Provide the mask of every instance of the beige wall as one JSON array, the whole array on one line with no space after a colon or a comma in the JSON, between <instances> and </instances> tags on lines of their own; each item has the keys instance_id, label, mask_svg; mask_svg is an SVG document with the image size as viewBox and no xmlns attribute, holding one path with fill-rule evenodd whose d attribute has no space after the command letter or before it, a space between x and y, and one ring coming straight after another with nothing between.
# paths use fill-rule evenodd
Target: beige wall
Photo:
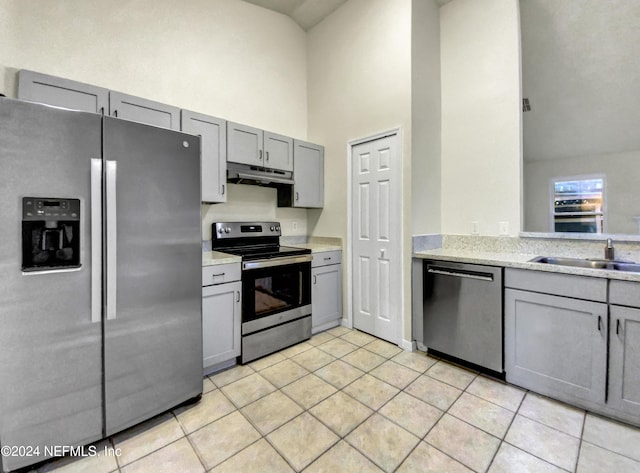
<instances>
[{"instance_id":1,"label":"beige wall","mask_svg":"<svg viewBox=\"0 0 640 473\"><path fill-rule=\"evenodd\" d=\"M0 91L12 96L15 70L23 68L93 84L258 127L302 139L307 138L306 35L289 17L237 0L191 0L187 2L168 0L67 0L58 2L39 0L3 0L0 4L0 66ZM237 211L234 217L223 207L203 205L203 239L211 233L207 228L211 220L252 216L252 192L233 192L231 206ZM268 193L268 216L300 220L299 231L306 228L306 209L276 210L275 199Z\"/></svg>"},{"instance_id":2,"label":"beige wall","mask_svg":"<svg viewBox=\"0 0 640 473\"><path fill-rule=\"evenodd\" d=\"M440 8L442 89L442 234L471 234L472 221L479 221L479 233L485 235L497 235L500 221L508 221L511 236L520 232L521 203L520 65L518 11L518 0L454 0Z\"/></svg>"},{"instance_id":3,"label":"beige wall","mask_svg":"<svg viewBox=\"0 0 640 473\"><path fill-rule=\"evenodd\" d=\"M412 96L412 151L411 189L412 207L412 234L417 235L441 232L441 120L440 47L439 9L435 0L412 0L412 82L411 86Z\"/></svg>"},{"instance_id":4,"label":"beige wall","mask_svg":"<svg viewBox=\"0 0 640 473\"><path fill-rule=\"evenodd\" d=\"M17 68L25 68L89 83L221 117L304 139L307 131L305 34L289 17L237 0L191 0L187 2L168 0L69 0L52 2L41 0L2 0L0 18L9 16L0 33L1 43L12 45L1 50L0 63Z\"/></svg>"},{"instance_id":5,"label":"beige wall","mask_svg":"<svg viewBox=\"0 0 640 473\"><path fill-rule=\"evenodd\" d=\"M411 0L350 0L308 33L308 74L309 140L325 144L325 206L322 212L309 210L308 228L311 234L316 235L342 237L346 242L348 221L347 194L349 183L347 179L347 142L400 126L403 132L402 152L403 156L404 214L404 279L408 282L410 256L411 228L410 196L411 144ZM403 338L410 339L410 316L406 315ZM404 301L410 301L409 284L404 284ZM408 302L399 310L409 312ZM348 264L348 251L342 260ZM349 273L345 272L345 284Z\"/></svg>"}]
</instances>

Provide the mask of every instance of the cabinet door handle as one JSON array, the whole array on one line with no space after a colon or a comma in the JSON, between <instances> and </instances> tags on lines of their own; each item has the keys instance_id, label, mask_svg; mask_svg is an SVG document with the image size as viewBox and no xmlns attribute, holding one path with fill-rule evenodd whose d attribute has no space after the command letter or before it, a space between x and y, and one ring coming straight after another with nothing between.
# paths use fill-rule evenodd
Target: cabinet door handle
<instances>
[{"instance_id":1,"label":"cabinet door handle","mask_svg":"<svg viewBox=\"0 0 640 473\"><path fill-rule=\"evenodd\" d=\"M257 159L262 160L262 150L259 150L259 158Z\"/></svg>"},{"instance_id":2,"label":"cabinet door handle","mask_svg":"<svg viewBox=\"0 0 640 473\"><path fill-rule=\"evenodd\" d=\"M216 274L212 274L212 278L223 276L227 273L224 272L222 273Z\"/></svg>"},{"instance_id":3,"label":"cabinet door handle","mask_svg":"<svg viewBox=\"0 0 640 473\"><path fill-rule=\"evenodd\" d=\"M601 331L602 331L602 318L599 314L598 319L598 330Z\"/></svg>"},{"instance_id":4,"label":"cabinet door handle","mask_svg":"<svg viewBox=\"0 0 640 473\"><path fill-rule=\"evenodd\" d=\"M225 184L222 185L222 190L221 195L224 195L225 193Z\"/></svg>"},{"instance_id":5,"label":"cabinet door handle","mask_svg":"<svg viewBox=\"0 0 640 473\"><path fill-rule=\"evenodd\" d=\"M266 161L269 161L269 153L270 152L266 151Z\"/></svg>"},{"instance_id":6,"label":"cabinet door handle","mask_svg":"<svg viewBox=\"0 0 640 473\"><path fill-rule=\"evenodd\" d=\"M299 192L296 192L295 195L296 195L296 199L294 200L298 201L299 199Z\"/></svg>"},{"instance_id":7,"label":"cabinet door handle","mask_svg":"<svg viewBox=\"0 0 640 473\"><path fill-rule=\"evenodd\" d=\"M617 319L616 322L616 335L619 335L620 331L620 319Z\"/></svg>"},{"instance_id":8,"label":"cabinet door handle","mask_svg":"<svg viewBox=\"0 0 640 473\"><path fill-rule=\"evenodd\" d=\"M101 107L100 110L100 114L103 115L104 115L104 107Z\"/></svg>"},{"instance_id":9,"label":"cabinet door handle","mask_svg":"<svg viewBox=\"0 0 640 473\"><path fill-rule=\"evenodd\" d=\"M117 119L118 113L117 109L116 111L115 109L113 113L114 117L116 117Z\"/></svg>"},{"instance_id":10,"label":"cabinet door handle","mask_svg":"<svg viewBox=\"0 0 640 473\"><path fill-rule=\"evenodd\" d=\"M331 257L326 257L325 256L324 261L328 261L331 260Z\"/></svg>"},{"instance_id":11,"label":"cabinet door handle","mask_svg":"<svg viewBox=\"0 0 640 473\"><path fill-rule=\"evenodd\" d=\"M315 285L317 282L317 275L314 275L313 278L313 282L314 280L313 284Z\"/></svg>"},{"instance_id":12,"label":"cabinet door handle","mask_svg":"<svg viewBox=\"0 0 640 473\"><path fill-rule=\"evenodd\" d=\"M237 291L237 297L236 302L240 302L240 291Z\"/></svg>"}]
</instances>

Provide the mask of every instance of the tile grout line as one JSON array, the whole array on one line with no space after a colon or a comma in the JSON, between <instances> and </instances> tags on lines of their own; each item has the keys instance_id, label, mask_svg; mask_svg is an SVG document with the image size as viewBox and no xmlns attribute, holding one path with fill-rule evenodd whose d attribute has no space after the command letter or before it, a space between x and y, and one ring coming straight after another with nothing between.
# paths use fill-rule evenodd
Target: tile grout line
<instances>
[{"instance_id":1,"label":"tile grout line","mask_svg":"<svg viewBox=\"0 0 640 473\"><path fill-rule=\"evenodd\" d=\"M493 455L491 460L487 468L487 472L490 469L503 443L508 443L505 439L515 420L519 410L521 407L528 392L529 391L525 391L524 395L522 397L506 430L504 436L500 439L501 441Z\"/></svg>"}]
</instances>

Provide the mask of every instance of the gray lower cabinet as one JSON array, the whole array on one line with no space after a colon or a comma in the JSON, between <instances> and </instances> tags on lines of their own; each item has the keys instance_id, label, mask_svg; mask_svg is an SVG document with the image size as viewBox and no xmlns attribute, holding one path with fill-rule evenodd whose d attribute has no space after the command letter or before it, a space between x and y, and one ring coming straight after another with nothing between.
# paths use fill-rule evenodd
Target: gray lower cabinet
<instances>
[{"instance_id":1,"label":"gray lower cabinet","mask_svg":"<svg viewBox=\"0 0 640 473\"><path fill-rule=\"evenodd\" d=\"M640 309L613 305L610 308L611 319L609 365L609 389L608 404L613 408L635 417L637 422L640 417Z\"/></svg>"},{"instance_id":2,"label":"gray lower cabinet","mask_svg":"<svg viewBox=\"0 0 640 473\"><path fill-rule=\"evenodd\" d=\"M231 162L252 165L267 168L286 171L293 171L294 166L293 139L289 137L261 130L250 126L232 122L228 122L227 129L227 143L228 147L227 160Z\"/></svg>"},{"instance_id":3,"label":"gray lower cabinet","mask_svg":"<svg viewBox=\"0 0 640 473\"><path fill-rule=\"evenodd\" d=\"M507 381L545 395L640 426L640 283L506 268L505 273L505 368Z\"/></svg>"},{"instance_id":4,"label":"gray lower cabinet","mask_svg":"<svg viewBox=\"0 0 640 473\"><path fill-rule=\"evenodd\" d=\"M312 271L312 333L316 333L336 326L341 323L342 315L342 276L341 251L332 251L330 252L322 252L313 254Z\"/></svg>"},{"instance_id":5,"label":"gray lower cabinet","mask_svg":"<svg viewBox=\"0 0 640 473\"><path fill-rule=\"evenodd\" d=\"M113 91L109 92L109 115L115 117L166 128L176 130L180 130L180 109L176 107L142 98Z\"/></svg>"},{"instance_id":6,"label":"gray lower cabinet","mask_svg":"<svg viewBox=\"0 0 640 473\"><path fill-rule=\"evenodd\" d=\"M640 284L635 282L612 280L610 284L610 329L609 362L609 387L608 404L617 410L622 412L636 423L640 424Z\"/></svg>"},{"instance_id":7,"label":"gray lower cabinet","mask_svg":"<svg viewBox=\"0 0 640 473\"><path fill-rule=\"evenodd\" d=\"M23 100L76 110L98 113L104 113L108 110L109 90L92 85L22 69L18 74L18 98Z\"/></svg>"},{"instance_id":8,"label":"gray lower cabinet","mask_svg":"<svg viewBox=\"0 0 640 473\"><path fill-rule=\"evenodd\" d=\"M607 304L506 288L504 296L505 324L505 368L507 381L537 392L571 402L576 398L595 403L604 403L605 399L607 340Z\"/></svg>"},{"instance_id":9,"label":"gray lower cabinet","mask_svg":"<svg viewBox=\"0 0 640 473\"><path fill-rule=\"evenodd\" d=\"M238 266L237 274L240 275L239 264L233 265L221 265L219 271L217 266L203 268L203 281L214 284L203 287L202 311L203 325L203 368L205 373L211 372L235 362L235 358L241 354L241 295L242 287L240 281L218 283L214 282L230 279L225 273L224 267Z\"/></svg>"},{"instance_id":10,"label":"gray lower cabinet","mask_svg":"<svg viewBox=\"0 0 640 473\"><path fill-rule=\"evenodd\" d=\"M186 110L182 110L181 121L181 130L201 137L201 201L208 203L219 203L227 201L226 182L227 156L226 139L226 120Z\"/></svg>"},{"instance_id":11,"label":"gray lower cabinet","mask_svg":"<svg viewBox=\"0 0 640 473\"><path fill-rule=\"evenodd\" d=\"M324 204L324 147L319 145L298 140L294 140L294 177L293 196L291 205L294 207L315 208L322 208Z\"/></svg>"}]
</instances>

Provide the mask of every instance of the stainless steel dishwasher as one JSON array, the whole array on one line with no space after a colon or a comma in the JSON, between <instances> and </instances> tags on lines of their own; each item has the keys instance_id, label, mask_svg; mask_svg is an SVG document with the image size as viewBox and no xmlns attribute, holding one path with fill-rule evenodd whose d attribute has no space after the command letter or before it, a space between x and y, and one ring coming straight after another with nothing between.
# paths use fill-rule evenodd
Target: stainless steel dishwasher
<instances>
[{"instance_id":1,"label":"stainless steel dishwasher","mask_svg":"<svg viewBox=\"0 0 640 473\"><path fill-rule=\"evenodd\" d=\"M447 355L490 370L499 374L503 374L503 313L502 280L503 268L471 264L431 261L424 261L423 266L423 322L420 333L416 333L416 339L424 344L429 351Z\"/></svg>"}]
</instances>

